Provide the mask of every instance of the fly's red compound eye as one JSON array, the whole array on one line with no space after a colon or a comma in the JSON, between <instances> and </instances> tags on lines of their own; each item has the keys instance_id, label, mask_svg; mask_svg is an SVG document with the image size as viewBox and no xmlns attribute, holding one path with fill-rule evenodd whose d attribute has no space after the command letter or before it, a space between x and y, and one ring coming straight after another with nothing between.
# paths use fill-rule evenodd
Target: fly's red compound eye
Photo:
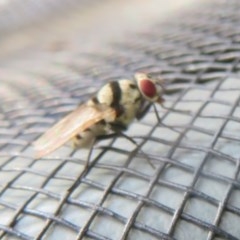
<instances>
[{"instance_id":1,"label":"fly's red compound eye","mask_svg":"<svg viewBox=\"0 0 240 240\"><path fill-rule=\"evenodd\" d=\"M145 96L149 98L153 98L156 95L157 91L155 84L151 81L146 79L147 80L141 80L139 84L140 89Z\"/></svg>"}]
</instances>

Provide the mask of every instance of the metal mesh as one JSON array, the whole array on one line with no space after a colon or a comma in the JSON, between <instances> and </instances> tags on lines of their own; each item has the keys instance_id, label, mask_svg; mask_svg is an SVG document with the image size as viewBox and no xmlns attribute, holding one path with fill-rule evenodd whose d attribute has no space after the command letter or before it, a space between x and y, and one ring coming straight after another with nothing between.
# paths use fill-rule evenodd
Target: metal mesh
<instances>
[{"instance_id":1,"label":"metal mesh","mask_svg":"<svg viewBox=\"0 0 240 240\"><path fill-rule=\"evenodd\" d=\"M240 54L239 46L240 36L239 28L240 20L239 13L240 1L216 1L185 13L181 13L173 19L146 29L123 42L113 44L104 54L97 53L82 55L77 47L43 51L23 58L29 49L14 59L0 62L0 167L0 239L196 239L240 239L240 230L238 223L240 219L239 144L240 117L239 98L240 83L238 74ZM165 80L167 87L166 98L166 106L176 109L187 111L178 112L157 107L163 124L159 124L152 109L141 122L134 122L126 133L137 141L137 146L120 137L100 142L94 148L89 168L83 172L88 150L73 151L69 146L64 146L49 156L38 160L34 159L31 143L65 114L73 109L81 102L89 98L104 82L130 76L140 69ZM73 185L77 185L72 192L66 191ZM148 162L146 157L154 163L155 169ZM73 38L68 44L75 46ZM177 132L165 125L174 127Z\"/></svg>"}]
</instances>

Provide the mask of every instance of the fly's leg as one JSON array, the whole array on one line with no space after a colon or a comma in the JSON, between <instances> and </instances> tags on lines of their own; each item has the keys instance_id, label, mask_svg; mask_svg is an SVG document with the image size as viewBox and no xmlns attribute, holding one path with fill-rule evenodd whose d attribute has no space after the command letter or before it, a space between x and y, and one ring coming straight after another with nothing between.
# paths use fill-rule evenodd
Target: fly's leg
<instances>
[{"instance_id":1,"label":"fly's leg","mask_svg":"<svg viewBox=\"0 0 240 240\"><path fill-rule=\"evenodd\" d=\"M83 170L74 183L68 190L68 192L73 192L74 190L79 184L82 178L85 174L87 171L89 167L89 165L91 158L92 153L94 149L94 146L97 141L97 138L95 138L92 142L90 146L86 162L85 163Z\"/></svg>"},{"instance_id":2,"label":"fly's leg","mask_svg":"<svg viewBox=\"0 0 240 240\"><path fill-rule=\"evenodd\" d=\"M153 169L157 168L154 166L146 153L140 149L140 147L136 141L132 138L125 134L121 132L120 131L119 135L125 138L131 142L138 148L139 148L140 152L144 155L146 159Z\"/></svg>"},{"instance_id":3,"label":"fly's leg","mask_svg":"<svg viewBox=\"0 0 240 240\"><path fill-rule=\"evenodd\" d=\"M115 124L111 124L111 126L113 130L116 133L110 134L111 137L116 136L120 136L127 139L129 141L133 143L140 151L145 157L151 166L151 167L155 169L155 166L154 166L146 153L140 149L140 147L136 141L132 138L122 132L124 130L126 130L126 126L118 123L113 123ZM109 136L108 134L107 136Z\"/></svg>"},{"instance_id":4,"label":"fly's leg","mask_svg":"<svg viewBox=\"0 0 240 240\"><path fill-rule=\"evenodd\" d=\"M143 102L142 107L139 108L141 109L137 112L136 117L138 120L142 119L147 113L152 105L152 103L149 103L145 104L145 107L144 104Z\"/></svg>"},{"instance_id":5,"label":"fly's leg","mask_svg":"<svg viewBox=\"0 0 240 240\"><path fill-rule=\"evenodd\" d=\"M92 142L90 146L90 148L88 154L87 159L84 166L84 170L88 169L91 158L92 153L94 148L95 143L97 142L97 138L95 138Z\"/></svg>"},{"instance_id":6,"label":"fly's leg","mask_svg":"<svg viewBox=\"0 0 240 240\"><path fill-rule=\"evenodd\" d=\"M139 120L143 118L149 110L152 105L153 105L155 114L157 119L160 124L170 129L175 132L180 133L181 133L181 132L177 130L173 127L167 125L163 123L162 122L157 111L155 104L149 103L144 106L142 106L141 110L137 113L136 118Z\"/></svg>"},{"instance_id":7,"label":"fly's leg","mask_svg":"<svg viewBox=\"0 0 240 240\"><path fill-rule=\"evenodd\" d=\"M181 113L190 114L191 112L192 111L186 110L182 110L171 108L169 108L165 106L162 104L161 103L161 107L164 109L169 110L173 112Z\"/></svg>"},{"instance_id":8,"label":"fly's leg","mask_svg":"<svg viewBox=\"0 0 240 240\"><path fill-rule=\"evenodd\" d=\"M173 131L181 134L181 131L180 131L176 129L174 129L176 128L163 123L161 120L157 111L157 109L154 103L153 105L155 114L159 123L163 126L164 126L172 130Z\"/></svg>"}]
</instances>

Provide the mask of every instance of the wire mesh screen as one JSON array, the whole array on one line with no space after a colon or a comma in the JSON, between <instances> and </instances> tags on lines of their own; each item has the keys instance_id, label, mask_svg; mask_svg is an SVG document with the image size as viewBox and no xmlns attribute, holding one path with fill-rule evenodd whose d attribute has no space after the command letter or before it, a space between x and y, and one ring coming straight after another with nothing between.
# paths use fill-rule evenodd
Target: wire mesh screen
<instances>
[{"instance_id":1,"label":"wire mesh screen","mask_svg":"<svg viewBox=\"0 0 240 240\"><path fill-rule=\"evenodd\" d=\"M240 214L239 149L240 143L239 130L240 110L239 105L240 91L239 70L240 48L239 11L240 1L229 1L213 1L209 4L192 9L186 13L181 13L173 19L168 19L165 23L155 24L122 42L116 42L103 53L80 54L82 50L74 45L75 38L69 38L67 46L62 45L33 53L27 49L8 61L0 60L0 195L0 239L240 239ZM161 119L160 124L152 108L141 121L135 121L125 133L137 142L137 146L124 138L120 137L100 141L94 146L89 167L84 171L88 150L82 149L76 151L68 146L63 146L49 156L35 160L32 142L62 117L87 99L106 82L123 78L131 78L136 71L144 71L164 80L166 85L165 104L170 110L164 109L158 106L158 113Z\"/></svg>"}]
</instances>

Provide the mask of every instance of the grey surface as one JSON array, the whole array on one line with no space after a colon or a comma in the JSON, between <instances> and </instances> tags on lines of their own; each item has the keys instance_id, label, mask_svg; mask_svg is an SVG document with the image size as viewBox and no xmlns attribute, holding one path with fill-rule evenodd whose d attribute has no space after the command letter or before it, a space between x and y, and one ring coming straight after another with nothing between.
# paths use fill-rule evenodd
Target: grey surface
<instances>
[{"instance_id":1,"label":"grey surface","mask_svg":"<svg viewBox=\"0 0 240 240\"><path fill-rule=\"evenodd\" d=\"M239 131L240 127L239 94L240 86L239 73L239 1L213 1L191 6L191 9L172 12L164 21L161 13L158 17L157 4L151 17L146 18L147 24L141 28L129 27L130 32L121 39L113 36L111 28L102 28L109 31L108 38L113 43L105 48L107 41L104 37L95 41L81 45L84 24L80 24L77 32L77 24L73 24L76 14L86 4L79 2L78 9L73 10L72 18L65 26L73 26L61 31L63 20L55 19L52 25L42 31L22 25L22 30L8 37L4 35L0 60L0 190L0 238L5 239L240 239L239 220L240 216L239 199ZM35 160L31 143L42 133L64 115L86 99L105 82L124 77L131 77L133 73L140 70L145 71L165 80L167 91L165 96L166 106L189 111L179 113L158 108L163 124L174 126L180 133L175 132L158 122L152 109L142 121L133 123L126 133L138 142L139 148L121 138L100 142L94 149L91 164L87 172L82 172L88 151L84 150L74 151L70 147L64 146L46 158ZM94 1L86 10L97 18L97 9L106 7L111 15L108 1L99 5L94 5ZM141 12L145 5L133 1L132 5ZM68 193L67 189L78 181L75 191ZM146 154L155 165L153 169L146 159ZM121 27L121 32L127 33L127 27ZM171 93L171 89L179 89L175 93ZM162 6L159 1L159 14ZM93 30L89 36L95 35Z\"/></svg>"}]
</instances>

